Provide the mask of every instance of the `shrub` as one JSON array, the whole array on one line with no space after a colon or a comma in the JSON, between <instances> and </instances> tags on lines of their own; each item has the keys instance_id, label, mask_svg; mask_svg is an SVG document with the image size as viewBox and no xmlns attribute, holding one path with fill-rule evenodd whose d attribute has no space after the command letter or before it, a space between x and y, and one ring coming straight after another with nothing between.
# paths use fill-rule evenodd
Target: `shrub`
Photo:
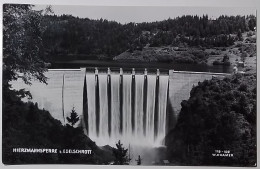
<instances>
[{"instance_id":1,"label":"shrub","mask_svg":"<svg viewBox=\"0 0 260 169\"><path fill-rule=\"evenodd\" d=\"M239 41L236 45L236 47L242 47L242 43L240 42Z\"/></svg>"},{"instance_id":2,"label":"shrub","mask_svg":"<svg viewBox=\"0 0 260 169\"><path fill-rule=\"evenodd\" d=\"M223 65L226 66L230 66L231 64L228 60L227 62L223 62Z\"/></svg>"},{"instance_id":3,"label":"shrub","mask_svg":"<svg viewBox=\"0 0 260 169\"><path fill-rule=\"evenodd\" d=\"M216 60L213 62L213 65L221 65L222 63L220 61Z\"/></svg>"},{"instance_id":4,"label":"shrub","mask_svg":"<svg viewBox=\"0 0 260 169\"><path fill-rule=\"evenodd\" d=\"M210 54L213 55L218 55L221 54L217 51L211 51Z\"/></svg>"},{"instance_id":5,"label":"shrub","mask_svg":"<svg viewBox=\"0 0 260 169\"><path fill-rule=\"evenodd\" d=\"M242 91L246 92L248 87L247 84L243 83L239 86L238 90L241 91Z\"/></svg>"}]
</instances>

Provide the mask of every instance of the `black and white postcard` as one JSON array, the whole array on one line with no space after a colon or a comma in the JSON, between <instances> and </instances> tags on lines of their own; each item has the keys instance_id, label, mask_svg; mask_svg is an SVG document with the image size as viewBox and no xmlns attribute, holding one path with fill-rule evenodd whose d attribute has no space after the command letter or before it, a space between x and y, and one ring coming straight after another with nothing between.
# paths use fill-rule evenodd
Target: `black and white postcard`
<instances>
[{"instance_id":1,"label":"black and white postcard","mask_svg":"<svg viewBox=\"0 0 260 169\"><path fill-rule=\"evenodd\" d=\"M176 166L229 166L252 167L257 165L256 130L257 94L256 33L256 9L248 7L242 8L220 7L120 6L108 6L13 4L7 3L2 6L3 10L3 18L2 119L2 162L6 165L29 164L62 164Z\"/></svg>"}]
</instances>

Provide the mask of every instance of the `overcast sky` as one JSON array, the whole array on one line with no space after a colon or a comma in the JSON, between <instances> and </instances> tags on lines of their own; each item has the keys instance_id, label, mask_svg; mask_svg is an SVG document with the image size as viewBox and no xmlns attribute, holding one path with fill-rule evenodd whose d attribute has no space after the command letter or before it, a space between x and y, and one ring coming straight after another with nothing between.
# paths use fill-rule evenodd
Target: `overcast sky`
<instances>
[{"instance_id":1,"label":"overcast sky","mask_svg":"<svg viewBox=\"0 0 260 169\"><path fill-rule=\"evenodd\" d=\"M140 23L141 22L146 22L159 21L164 20L170 18L174 18L178 16L187 15L197 15L201 16L206 13L211 18L215 18L221 15L246 15L255 14L255 9L247 7L246 8L236 7L232 8L222 7L223 8L217 7L145 7L139 6L137 7L131 6L77 6L53 5L52 8L56 15L69 14L82 18L99 19L101 18L109 20L113 20L122 23L122 24L132 22ZM45 5L37 5L34 9L42 9L46 7Z\"/></svg>"}]
</instances>

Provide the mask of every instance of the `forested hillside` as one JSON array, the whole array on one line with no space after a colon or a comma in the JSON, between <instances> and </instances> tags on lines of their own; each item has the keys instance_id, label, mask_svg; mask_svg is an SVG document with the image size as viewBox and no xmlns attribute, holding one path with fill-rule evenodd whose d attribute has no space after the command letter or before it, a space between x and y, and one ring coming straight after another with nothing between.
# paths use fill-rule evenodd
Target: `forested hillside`
<instances>
[{"instance_id":1,"label":"forested hillside","mask_svg":"<svg viewBox=\"0 0 260 169\"><path fill-rule=\"evenodd\" d=\"M166 142L168 153L168 157L174 164L189 165L212 165L216 166L220 165L225 166L255 166L256 162L256 74L237 74L222 80L217 79L207 80L200 83L191 90L189 99L181 103L182 107L176 126L166 137ZM216 156L211 155L219 150L223 153L229 151L229 153L234 155L232 157Z\"/></svg>"},{"instance_id":2,"label":"forested hillside","mask_svg":"<svg viewBox=\"0 0 260 169\"><path fill-rule=\"evenodd\" d=\"M107 164L115 158L112 155L112 151L103 150L99 147L83 133L83 128L80 126L75 128L68 124L64 127L60 121L53 118L48 111L39 109L37 103L36 104L29 102L25 103L21 101L21 98L26 96L23 90L21 91L10 90L7 86L3 86L3 101L3 129L2 133L3 139L2 149L3 157L2 161L5 164L71 164L75 163L79 164ZM19 148L56 149L61 150L65 149L92 150L91 155L87 154L82 154L42 153L14 153L12 148Z\"/></svg>"},{"instance_id":3,"label":"forested hillside","mask_svg":"<svg viewBox=\"0 0 260 169\"><path fill-rule=\"evenodd\" d=\"M170 18L164 21L120 24L114 21L109 21L105 19L93 20L84 17L84 19L68 15L57 16L46 15L43 24L46 29L43 36L43 41L46 50L46 54L52 57L50 61L65 60L73 60L78 59L82 60L93 59L111 60L116 56L126 51L131 52L135 50L141 50L146 46L155 47L171 45L174 46L179 46L184 43L189 46L216 47L226 47L234 44L235 41L242 38L242 33L252 30L253 31L256 25L256 16L221 16L215 20L209 19L207 15L201 17L197 16L183 16L172 19Z\"/></svg>"}]
</instances>

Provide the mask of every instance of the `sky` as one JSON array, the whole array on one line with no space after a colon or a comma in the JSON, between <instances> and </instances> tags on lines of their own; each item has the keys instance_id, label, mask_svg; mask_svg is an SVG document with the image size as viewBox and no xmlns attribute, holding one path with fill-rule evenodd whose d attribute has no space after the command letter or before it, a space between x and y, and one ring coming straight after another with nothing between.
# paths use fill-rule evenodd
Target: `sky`
<instances>
[{"instance_id":1,"label":"sky","mask_svg":"<svg viewBox=\"0 0 260 169\"><path fill-rule=\"evenodd\" d=\"M221 15L246 15L255 14L255 9L251 7L242 8L240 7L232 7L234 8L226 7L167 7L161 7L155 6L157 7L139 6L91 6L59 5L53 5L52 8L56 15L69 14L83 18L98 19L102 18L104 19L116 21L122 23L122 24L132 22L138 23L143 22L161 21L170 18L174 18L178 16L187 15L196 15L201 16L204 14L208 14L209 18L215 18ZM46 5L37 5L34 9L42 9L46 7Z\"/></svg>"},{"instance_id":2,"label":"sky","mask_svg":"<svg viewBox=\"0 0 260 169\"><path fill-rule=\"evenodd\" d=\"M251 7L244 7L246 8L236 7L231 8L229 7L176 7L142 6L92 6L60 5L52 5L52 9L56 15L69 14L83 18L98 19L102 18L104 19L116 21L122 23L122 24L132 22L138 23L143 22L161 21L170 18L174 18L178 16L187 15L196 15L200 16L208 14L209 18L216 18L222 15L246 15L255 14L255 9ZM34 9L44 9L47 5L36 5Z\"/></svg>"}]
</instances>

